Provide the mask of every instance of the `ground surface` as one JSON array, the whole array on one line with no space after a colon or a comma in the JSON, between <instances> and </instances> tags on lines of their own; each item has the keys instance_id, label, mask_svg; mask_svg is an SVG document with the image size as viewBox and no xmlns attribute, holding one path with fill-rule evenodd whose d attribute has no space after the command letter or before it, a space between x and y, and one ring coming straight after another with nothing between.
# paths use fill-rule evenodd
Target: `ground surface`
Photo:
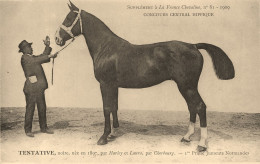
<instances>
[{"instance_id":1,"label":"ground surface","mask_svg":"<svg viewBox=\"0 0 260 164\"><path fill-rule=\"evenodd\" d=\"M208 152L199 155L196 149L200 135L198 123L196 126L196 131L190 144L184 144L180 142L187 129L189 117L188 111L179 112L161 111L127 110L119 110L119 117L120 128L117 132L118 136L115 140L110 140L107 145L101 146L96 144L103 131L103 114L101 109L67 108L49 108L47 113L48 125L55 130L53 135L40 133L39 128L37 112L35 112L33 126L34 138L30 138L25 135L23 129L25 108L1 108L1 161L4 163L26 163L30 162L35 163L74 163L79 162L83 163L104 162L108 163L123 162L143 163L144 162L161 162L165 163L180 162L190 162L194 163L205 162L215 162L219 163L224 162L260 162L260 140L260 114L207 112L208 128ZM33 151L36 153L44 153L38 151L53 151L53 155L32 155ZM79 152L78 156L75 152Z\"/></svg>"}]
</instances>

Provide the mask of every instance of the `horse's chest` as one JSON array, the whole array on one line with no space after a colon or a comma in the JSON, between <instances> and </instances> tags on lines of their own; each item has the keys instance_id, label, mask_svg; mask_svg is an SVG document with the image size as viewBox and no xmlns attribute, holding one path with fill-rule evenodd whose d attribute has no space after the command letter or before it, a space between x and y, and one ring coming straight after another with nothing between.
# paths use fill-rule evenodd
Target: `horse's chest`
<instances>
[{"instance_id":1,"label":"horse's chest","mask_svg":"<svg viewBox=\"0 0 260 164\"><path fill-rule=\"evenodd\" d=\"M105 56L107 57L101 57L98 61L94 63L94 71L96 79L100 82L102 81L108 83L114 83L116 80L116 60L114 56L108 56L110 57Z\"/></svg>"}]
</instances>

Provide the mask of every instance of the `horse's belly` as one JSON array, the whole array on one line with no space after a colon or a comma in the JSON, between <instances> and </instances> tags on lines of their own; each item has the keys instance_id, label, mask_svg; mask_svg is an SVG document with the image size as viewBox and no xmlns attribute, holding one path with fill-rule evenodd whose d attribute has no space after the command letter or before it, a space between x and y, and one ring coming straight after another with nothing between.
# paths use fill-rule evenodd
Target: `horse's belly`
<instances>
[{"instance_id":1,"label":"horse's belly","mask_svg":"<svg viewBox=\"0 0 260 164\"><path fill-rule=\"evenodd\" d=\"M153 86L158 84L166 80L170 80L171 79L169 75L166 71L162 71L154 70L155 71L150 70L149 71L144 73L140 72L136 73L137 72L130 74L126 73L122 76L118 76L117 81L119 87L124 88L144 88Z\"/></svg>"},{"instance_id":2,"label":"horse's belly","mask_svg":"<svg viewBox=\"0 0 260 164\"><path fill-rule=\"evenodd\" d=\"M125 88L145 88L153 86L163 82L164 81L169 79L163 79L159 80L157 79L153 79L151 80L146 80L148 81L142 80L138 80L134 81L132 80L121 82L118 83L118 87Z\"/></svg>"},{"instance_id":3,"label":"horse's belly","mask_svg":"<svg viewBox=\"0 0 260 164\"><path fill-rule=\"evenodd\" d=\"M169 64L167 62L169 61L163 61L163 62L156 60L149 55L143 54L142 57L139 56L135 58L129 58L128 62L124 62L119 64L117 68L117 82L119 87L126 88L144 88L149 87L170 79L169 68L168 69Z\"/></svg>"}]
</instances>

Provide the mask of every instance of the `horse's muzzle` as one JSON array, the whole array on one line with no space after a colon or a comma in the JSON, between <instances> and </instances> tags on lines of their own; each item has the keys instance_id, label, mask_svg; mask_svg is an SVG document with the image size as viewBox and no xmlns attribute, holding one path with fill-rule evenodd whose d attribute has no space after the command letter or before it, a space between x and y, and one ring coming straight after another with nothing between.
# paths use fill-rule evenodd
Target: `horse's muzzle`
<instances>
[{"instance_id":1,"label":"horse's muzzle","mask_svg":"<svg viewBox=\"0 0 260 164\"><path fill-rule=\"evenodd\" d=\"M60 28L56 31L55 36L55 40L56 44L60 46L64 46L65 44L65 42L62 38L59 33L60 33Z\"/></svg>"},{"instance_id":2,"label":"horse's muzzle","mask_svg":"<svg viewBox=\"0 0 260 164\"><path fill-rule=\"evenodd\" d=\"M64 46L65 44L64 40L63 39L59 37L55 37L55 40L56 44L60 46Z\"/></svg>"}]
</instances>

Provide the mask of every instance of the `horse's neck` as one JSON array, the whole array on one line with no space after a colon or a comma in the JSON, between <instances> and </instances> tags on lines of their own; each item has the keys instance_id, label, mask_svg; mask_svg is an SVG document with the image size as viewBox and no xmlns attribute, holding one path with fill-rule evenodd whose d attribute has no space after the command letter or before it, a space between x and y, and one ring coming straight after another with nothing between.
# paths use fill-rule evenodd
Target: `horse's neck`
<instances>
[{"instance_id":1,"label":"horse's neck","mask_svg":"<svg viewBox=\"0 0 260 164\"><path fill-rule=\"evenodd\" d=\"M93 60L95 60L95 59L101 50L102 48L103 50L104 46L109 46L109 44L115 42L115 41L120 38L116 36L103 22L94 16L86 12L84 12L83 16L82 14L83 33L84 36L89 49L90 54Z\"/></svg>"}]
</instances>

